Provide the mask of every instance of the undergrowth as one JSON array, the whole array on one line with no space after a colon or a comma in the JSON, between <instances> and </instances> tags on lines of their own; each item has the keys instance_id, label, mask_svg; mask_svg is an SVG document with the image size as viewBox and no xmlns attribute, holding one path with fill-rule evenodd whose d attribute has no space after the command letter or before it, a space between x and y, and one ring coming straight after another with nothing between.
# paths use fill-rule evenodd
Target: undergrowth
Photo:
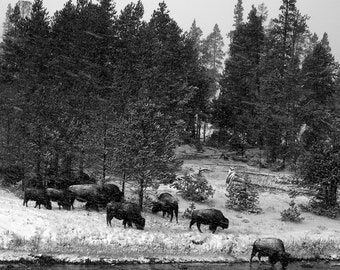
<instances>
[{"instance_id":1,"label":"undergrowth","mask_svg":"<svg viewBox=\"0 0 340 270\"><path fill-rule=\"evenodd\" d=\"M289 208L282 211L281 214L281 220L284 221L288 221L298 223L303 222L301 221L305 219L302 216L301 218L301 213L295 203L293 199L289 204L290 206Z\"/></svg>"}]
</instances>

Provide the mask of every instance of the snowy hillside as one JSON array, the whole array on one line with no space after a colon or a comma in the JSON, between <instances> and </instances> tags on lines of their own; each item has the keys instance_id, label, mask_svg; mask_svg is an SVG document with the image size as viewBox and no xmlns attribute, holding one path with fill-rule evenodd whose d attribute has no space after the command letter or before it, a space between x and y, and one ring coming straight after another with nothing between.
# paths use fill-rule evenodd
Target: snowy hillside
<instances>
[{"instance_id":1,"label":"snowy hillside","mask_svg":"<svg viewBox=\"0 0 340 270\"><path fill-rule=\"evenodd\" d=\"M244 261L249 259L252 243L256 238L266 236L280 237L285 243L287 251L297 258L310 258L317 257L333 259L340 259L340 221L303 213L304 221L299 224L280 221L280 211L288 208L290 200L289 196L281 190L268 189L260 192L260 203L263 213L257 215L237 212L225 208L225 178L231 162L218 159L218 151L208 150L204 154L211 154L211 158L204 157L185 160L183 170L191 169L195 171L199 169L207 169L204 175L216 191L213 198L204 204L196 204L196 208L216 208L221 210L230 222L229 229L223 230L219 227L215 234L210 233L207 226L202 226L202 234L198 232L195 224L191 230L188 229L190 220L183 218L182 214L191 202L183 200L175 190L163 185L158 192L167 191L178 196L180 209L179 220L178 224L162 218L160 214L154 215L148 212L142 213L146 220L145 230L141 231L131 228L124 229L120 220L112 219L113 227L107 227L105 212L85 211L82 203L77 202L73 211L59 210L55 203L52 210L33 208L34 202L30 201L28 209L22 205L22 200L6 190L0 190L0 247L4 252L0 253L0 260L11 258L25 257L29 254L46 254L72 262L85 260L83 258L100 259L138 260L146 263L151 258L168 261ZM177 153L184 155L195 151L189 147L182 147ZM299 197L296 202L305 202L307 198ZM256 168L246 168L256 170Z\"/></svg>"}]
</instances>

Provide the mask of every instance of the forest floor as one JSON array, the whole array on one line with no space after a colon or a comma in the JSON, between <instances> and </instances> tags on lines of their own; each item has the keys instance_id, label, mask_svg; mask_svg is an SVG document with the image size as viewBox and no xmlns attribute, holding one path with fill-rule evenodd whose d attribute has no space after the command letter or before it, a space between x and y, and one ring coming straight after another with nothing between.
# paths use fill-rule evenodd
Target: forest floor
<instances>
[{"instance_id":1,"label":"forest floor","mask_svg":"<svg viewBox=\"0 0 340 270\"><path fill-rule=\"evenodd\" d=\"M191 203L183 199L176 190L167 186L161 186L157 192L170 192L178 197L180 209L178 224L162 218L161 214L155 215L147 211L142 213L146 220L145 230L141 231L134 228L124 229L120 220L112 219L113 227L107 227L105 211L85 211L83 203L77 202L73 211L59 210L54 202L52 210L34 208L34 202L29 202L29 207L24 207L20 198L5 189L0 189L0 261L36 260L43 258L51 258L61 262L74 263L97 262L117 263L134 262L146 263L153 262L236 262L249 261L253 241L260 237L277 237L283 240L287 251L296 259L317 259L340 260L340 220L318 216L310 213L302 212L303 221L299 223L285 222L281 221L281 211L289 207L290 198L285 185L279 181L289 176L289 172L274 172L249 166L244 163L220 159L221 151L207 147L203 153L197 153L195 149L188 146L182 146L176 151L184 160L181 170L196 172L200 169L205 169L203 174L215 190L214 196L204 203L196 203L196 209L209 208L219 208L230 221L229 229L222 230L219 226L215 234L210 233L208 226L201 225L203 233L199 233L195 225L189 230L189 220L181 216ZM263 211L259 214L253 214L233 211L225 207L226 197L225 179L228 171L232 165L240 175L247 172L252 180L255 179L259 185L259 206ZM294 199L297 204L308 202L308 197L300 196Z\"/></svg>"}]
</instances>

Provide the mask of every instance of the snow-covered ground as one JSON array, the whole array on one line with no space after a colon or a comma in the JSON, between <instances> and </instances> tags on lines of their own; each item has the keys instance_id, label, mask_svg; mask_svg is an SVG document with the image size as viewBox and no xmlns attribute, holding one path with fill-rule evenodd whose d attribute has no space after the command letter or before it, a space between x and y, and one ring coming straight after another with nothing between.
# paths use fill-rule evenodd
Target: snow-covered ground
<instances>
[{"instance_id":1,"label":"snow-covered ground","mask_svg":"<svg viewBox=\"0 0 340 270\"><path fill-rule=\"evenodd\" d=\"M121 220L112 219L113 227L107 227L105 212L85 211L82 203L75 203L75 211L58 210L57 204L53 204L53 211L33 208L34 202L29 202L29 208L22 206L22 200L6 190L0 189L0 252L0 261L10 258L24 257L30 254L48 254L71 262L82 261L86 258L101 259L137 260L145 263L152 258L168 261L244 261L249 259L253 241L259 237L271 236L280 238L284 241L287 251L297 258L315 258L340 259L340 221L326 218L303 212L304 221L300 224L280 221L280 212L289 207L290 197L285 193L278 190L268 190L260 192L260 203L263 213L257 215L237 212L225 208L225 177L232 161L219 160L217 151L207 149L202 155L216 154L216 157L185 160L183 170L191 169L195 171L202 169L209 169L203 173L209 182L216 190L213 198L205 203L197 203L195 208L216 208L221 210L230 222L229 229L223 230L219 227L215 234L210 233L207 226L202 226L203 234L199 233L195 225L190 231L188 227L190 220L181 216L191 202L183 200L175 190L165 186L161 186L158 192L167 191L178 196L180 209L179 223L174 222L170 223L168 219L163 219L160 214L154 215L148 212L142 213L146 220L145 230L141 231L134 228L124 229ZM178 153L183 154L193 153L193 148L187 146L179 148ZM298 197L295 202L302 203L307 199L303 197Z\"/></svg>"}]
</instances>

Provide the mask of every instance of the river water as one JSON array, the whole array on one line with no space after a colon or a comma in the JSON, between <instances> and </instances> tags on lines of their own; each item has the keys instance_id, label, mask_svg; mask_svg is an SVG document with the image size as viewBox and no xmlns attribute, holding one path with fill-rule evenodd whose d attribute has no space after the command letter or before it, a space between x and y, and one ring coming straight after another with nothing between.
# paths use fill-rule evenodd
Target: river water
<instances>
[{"instance_id":1,"label":"river water","mask_svg":"<svg viewBox=\"0 0 340 270\"><path fill-rule=\"evenodd\" d=\"M106 265L64 265L42 266L29 266L29 269L36 270L111 270L109 269L118 270L209 270L227 270L272 270L269 264L263 264L253 263L251 268L248 263L227 264L225 263L180 263L178 264L144 264L122 265L116 265L112 266ZM308 269L321 270L340 270L340 262L333 262L327 263L323 262L319 263L313 262L297 262L289 264L286 270L304 270ZM277 263L274 268L274 270L282 270L280 263Z\"/></svg>"}]
</instances>

